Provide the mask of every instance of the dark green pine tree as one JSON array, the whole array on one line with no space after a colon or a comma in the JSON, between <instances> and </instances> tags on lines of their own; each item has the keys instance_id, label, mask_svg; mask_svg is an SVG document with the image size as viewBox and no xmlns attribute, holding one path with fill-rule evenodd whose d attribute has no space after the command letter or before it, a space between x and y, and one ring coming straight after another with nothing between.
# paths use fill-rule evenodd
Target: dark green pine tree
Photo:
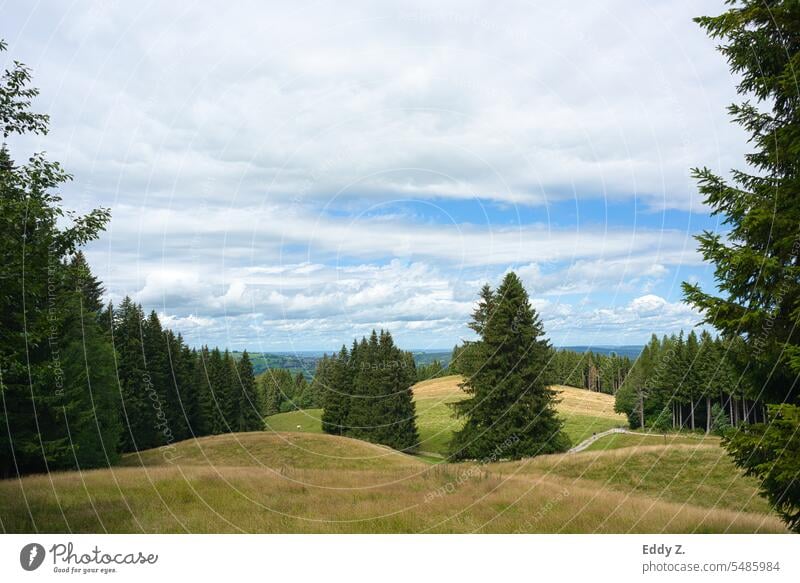
<instances>
[{"instance_id":1,"label":"dark green pine tree","mask_svg":"<svg viewBox=\"0 0 800 583\"><path fill-rule=\"evenodd\" d=\"M697 364L696 367L700 397L704 402L705 424L706 434L711 432L714 422L712 415L713 404L721 395L719 379L720 372L719 357L714 340L710 333L704 330L700 336Z\"/></svg>"},{"instance_id":2,"label":"dark green pine tree","mask_svg":"<svg viewBox=\"0 0 800 583\"><path fill-rule=\"evenodd\" d=\"M323 397L322 427L324 432L337 435L344 435L346 428L347 420L349 415L350 397L352 389L353 377L351 373L351 356L344 344L338 354L331 358L325 372L325 383Z\"/></svg>"},{"instance_id":3,"label":"dark green pine tree","mask_svg":"<svg viewBox=\"0 0 800 583\"><path fill-rule=\"evenodd\" d=\"M145 363L142 339L144 320L142 309L130 297L125 297L114 313L113 343L117 353L117 372L121 397L121 420L123 424L122 451L139 451L153 447L159 443L157 412L151 399L153 388Z\"/></svg>"},{"instance_id":4,"label":"dark green pine tree","mask_svg":"<svg viewBox=\"0 0 800 583\"><path fill-rule=\"evenodd\" d=\"M291 410L299 410L307 407L307 403L308 395L307 395L309 383L307 381L303 372L297 372L295 375L292 397L290 401Z\"/></svg>"},{"instance_id":5,"label":"dark green pine tree","mask_svg":"<svg viewBox=\"0 0 800 583\"><path fill-rule=\"evenodd\" d=\"M325 353L322 358L317 362L312 380L304 394L302 408L319 408L323 407L323 398L325 391L325 387L330 384L330 370L332 366L332 359Z\"/></svg>"},{"instance_id":6,"label":"dark green pine tree","mask_svg":"<svg viewBox=\"0 0 800 583\"><path fill-rule=\"evenodd\" d=\"M252 363L246 350L245 350L236 365L238 381L237 425L236 430L242 432L264 430L264 424L261 412L263 408L257 389Z\"/></svg>"},{"instance_id":7,"label":"dark green pine tree","mask_svg":"<svg viewBox=\"0 0 800 583\"><path fill-rule=\"evenodd\" d=\"M185 424L186 434L183 439L205 435L205 424L203 402L203 385L196 382L197 362L199 358L197 352L184 343L179 334L178 336L180 351L176 358L176 383L180 401L185 417Z\"/></svg>"},{"instance_id":8,"label":"dark green pine tree","mask_svg":"<svg viewBox=\"0 0 800 583\"><path fill-rule=\"evenodd\" d=\"M544 373L551 352L540 319L530 304L527 293L516 274L509 272L495 294L496 300L491 317L484 326L481 340L484 346L483 363L463 387L470 398L454 404L455 412L466 420L463 429L455 433L451 445L451 456L455 459L502 458L517 458L564 451L569 447L569 440L562 431L562 422L555 411L556 395L547 385Z\"/></svg>"},{"instance_id":9,"label":"dark green pine tree","mask_svg":"<svg viewBox=\"0 0 800 583\"><path fill-rule=\"evenodd\" d=\"M154 423L156 427L156 438L154 442L147 444L147 447L155 447L175 442L175 424L178 411L173 411L171 405L177 405L177 398L172 381L168 348L168 338L155 311L152 311L142 325L142 342L147 373L146 388L154 414Z\"/></svg>"},{"instance_id":10,"label":"dark green pine tree","mask_svg":"<svg viewBox=\"0 0 800 583\"><path fill-rule=\"evenodd\" d=\"M379 345L377 332L373 330L369 340L363 338L356 348L351 351L351 358L353 369L353 385L346 424L346 434L359 439L369 440L375 425L374 415L376 398L378 397L377 380L375 369L379 360L378 349Z\"/></svg>"},{"instance_id":11,"label":"dark green pine tree","mask_svg":"<svg viewBox=\"0 0 800 583\"><path fill-rule=\"evenodd\" d=\"M683 402L688 405L689 427L691 430L695 430L695 415L697 407L697 402L702 391L700 385L701 381L699 371L698 356L699 358L699 345L696 333L692 330L687 336L682 356L682 362L683 376L680 388Z\"/></svg>"},{"instance_id":12,"label":"dark green pine tree","mask_svg":"<svg viewBox=\"0 0 800 583\"><path fill-rule=\"evenodd\" d=\"M194 351L194 363L192 379L192 389L197 392L198 402L198 412L195 418L190 418L191 428L195 437L213 434L213 422L215 405L210 380L210 352L207 346L202 346L199 351Z\"/></svg>"},{"instance_id":13,"label":"dark green pine tree","mask_svg":"<svg viewBox=\"0 0 800 583\"><path fill-rule=\"evenodd\" d=\"M189 437L189 419L192 410L197 408L196 392L191 387L193 368L193 363L185 360L186 356L184 349L191 353L186 346L180 333L176 334L171 330L165 330L166 363L167 383L165 390L165 410L173 441L180 441Z\"/></svg>"},{"instance_id":14,"label":"dark green pine tree","mask_svg":"<svg viewBox=\"0 0 800 583\"><path fill-rule=\"evenodd\" d=\"M407 451L417 447L419 439L416 423L415 407L411 388L416 381L416 372L412 354L403 352L395 346L391 334L387 331L381 330L378 341L376 366L372 367L375 398L371 400L373 425L369 433L368 440L390 446L395 449Z\"/></svg>"},{"instance_id":15,"label":"dark green pine tree","mask_svg":"<svg viewBox=\"0 0 800 583\"><path fill-rule=\"evenodd\" d=\"M45 423L46 416L40 417L40 429L51 432L44 441L49 442L49 454L52 460L51 468L76 468L87 469L108 466L116 460L122 426L119 419L119 400L114 365L114 353L109 337L104 334L99 325L96 311L84 309L87 304L93 307L100 306L83 286L84 278L91 275L87 264L73 261L64 266L65 285L56 298L63 317L59 342L59 356L58 387L47 411L56 415Z\"/></svg>"},{"instance_id":16,"label":"dark green pine tree","mask_svg":"<svg viewBox=\"0 0 800 583\"><path fill-rule=\"evenodd\" d=\"M472 315L472 319L468 326L480 336L482 337L484 329L490 320L495 305L497 300L493 291L488 283L483 285L479 293L479 299L476 307Z\"/></svg>"},{"instance_id":17,"label":"dark green pine tree","mask_svg":"<svg viewBox=\"0 0 800 583\"><path fill-rule=\"evenodd\" d=\"M725 235L706 231L698 237L700 251L705 259L715 264L715 292L703 291L698 284L683 283L686 300L703 312L705 320L720 330L725 338L741 337L746 345L746 358L738 363L740 373L750 378L745 387L759 387L755 396L772 403L787 403L772 413L780 417L768 425L746 426L725 443L737 463L759 479L768 499L794 530L800 531L800 441L782 437L800 434L800 393L797 381L800 371L800 196L800 94L796 80L800 54L800 3L793 0L746 0L731 2L728 10L719 16L695 19L711 37L720 40L720 48L738 82L738 92L745 97L745 102L728 107L733 120L749 133L752 150L746 157L747 171L733 171L729 181L707 168L693 170L701 191L713 213L723 218ZM781 431L769 432L774 422L782 425Z\"/></svg>"},{"instance_id":18,"label":"dark green pine tree","mask_svg":"<svg viewBox=\"0 0 800 583\"><path fill-rule=\"evenodd\" d=\"M229 420L232 415L232 403L233 399L231 393L231 376L232 368L230 356L227 350L224 354L216 347L210 351L208 362L208 372L212 406L211 421L211 433L216 434L222 434L231 432L231 426Z\"/></svg>"},{"instance_id":19,"label":"dark green pine tree","mask_svg":"<svg viewBox=\"0 0 800 583\"><path fill-rule=\"evenodd\" d=\"M82 251L77 251L70 261L69 267L73 277L76 279L76 287L81 291L83 299L83 309L98 314L103 310L103 304L102 297L105 292L103 285L92 273L90 268Z\"/></svg>"}]
</instances>

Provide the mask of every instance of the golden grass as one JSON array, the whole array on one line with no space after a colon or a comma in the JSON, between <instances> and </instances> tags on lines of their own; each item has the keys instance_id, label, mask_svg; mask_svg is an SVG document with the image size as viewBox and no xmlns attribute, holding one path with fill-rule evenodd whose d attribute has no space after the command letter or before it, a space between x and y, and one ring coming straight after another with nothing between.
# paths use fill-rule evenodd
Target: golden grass
<instances>
[{"instance_id":1,"label":"golden grass","mask_svg":"<svg viewBox=\"0 0 800 583\"><path fill-rule=\"evenodd\" d=\"M0 481L0 526L4 532L264 532L268 533L311 532L351 533L470 532L615 533L638 532L785 532L785 528L757 494L755 481L742 477L713 438L669 436L667 443L648 435L611 435L605 449L483 465L442 463L432 466L414 457L358 440L315 433L271 431L206 437L123 457L122 467L80 473L69 472ZM573 437L621 424L610 396L567 387L557 387L562 399L559 408ZM463 397L458 377L444 377L415 385L415 399L429 425L420 428L426 443L443 446L453 423L445 403Z\"/></svg>"},{"instance_id":2,"label":"golden grass","mask_svg":"<svg viewBox=\"0 0 800 583\"><path fill-rule=\"evenodd\" d=\"M563 385L553 385L552 389L556 390L561 401L558 405L559 412L613 419L627 426L627 418L623 415L614 412L614 397L611 395Z\"/></svg>"},{"instance_id":3,"label":"golden grass","mask_svg":"<svg viewBox=\"0 0 800 583\"><path fill-rule=\"evenodd\" d=\"M324 468L330 470L363 469L380 470L395 467L414 467L424 464L416 458L384 446L350 438L319 434L287 432L251 432L219 435L187 440L166 448L158 448L123 456L121 465L130 466L189 465L243 467L259 466L270 468Z\"/></svg>"},{"instance_id":4,"label":"golden grass","mask_svg":"<svg viewBox=\"0 0 800 583\"><path fill-rule=\"evenodd\" d=\"M285 469L280 473L259 467L158 466L141 468L125 468L27 477L21 481L0 481L0 516L6 532L270 532L390 533L395 532L746 532L786 532L779 520L767 514L707 508L598 488L593 481L532 473L506 475L468 465L425 466L420 472L410 468L393 468L380 471L361 470ZM27 503L22 502L19 489L24 487Z\"/></svg>"}]
</instances>

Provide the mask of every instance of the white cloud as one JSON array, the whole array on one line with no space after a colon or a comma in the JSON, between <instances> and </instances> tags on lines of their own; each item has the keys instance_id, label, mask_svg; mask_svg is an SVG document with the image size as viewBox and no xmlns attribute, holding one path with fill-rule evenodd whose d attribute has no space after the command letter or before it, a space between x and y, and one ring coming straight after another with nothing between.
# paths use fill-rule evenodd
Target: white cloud
<instances>
[{"instance_id":1,"label":"white cloud","mask_svg":"<svg viewBox=\"0 0 800 583\"><path fill-rule=\"evenodd\" d=\"M581 4L477 1L411 2L395 6L358 0L335 4L255 2L88 3L80 10L50 0L4 7L3 20L15 33L10 55L31 65L42 94L36 105L53 116L51 134L11 142L19 160L26 149L45 149L77 177L64 191L67 205L80 210L105 204L113 209L110 231L90 249L90 260L114 299L130 293L200 340L290 346L299 338L316 348L384 322L413 342L448 343L462 333L480 282L497 280L508 269L517 269L553 331L596 331L606 337L641 336L646 327L665 331L692 320L665 282L680 269L701 264L689 231L588 220L533 222L530 212L550 209L553 201L601 199L647 209L702 210L687 169L701 163L723 171L736 166L746 146L738 129L729 124L723 106L735 98L726 63L690 17L722 11L721 0L650 3L627 0ZM389 201L412 200L435 207L444 219L436 222L403 213L381 214ZM497 207L515 209L518 221L490 219ZM450 212L453 204L472 205L468 219Z\"/></svg>"}]
</instances>

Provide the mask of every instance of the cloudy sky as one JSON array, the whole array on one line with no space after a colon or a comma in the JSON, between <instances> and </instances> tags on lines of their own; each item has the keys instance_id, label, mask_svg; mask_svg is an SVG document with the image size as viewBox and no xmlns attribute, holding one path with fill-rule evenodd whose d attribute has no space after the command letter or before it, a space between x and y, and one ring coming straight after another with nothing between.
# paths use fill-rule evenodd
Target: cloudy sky
<instances>
[{"instance_id":1,"label":"cloudy sky","mask_svg":"<svg viewBox=\"0 0 800 583\"><path fill-rule=\"evenodd\" d=\"M697 323L698 315L681 302L680 281L691 280L713 286L712 270L700 261L693 236L704 229L724 231L702 205L688 169L701 164L723 172L742 163L746 137L728 121L724 107L737 98L725 61L690 18L722 11L723 2L699 0L580 2L242 2L0 1L0 35L10 46L0 60L18 59L31 66L42 93L35 106L53 117L49 136L11 142L18 160L39 149L63 163L76 179L63 192L67 206L81 210L109 206L114 216L107 232L87 249L90 261L112 301L130 295L161 314L191 342L261 350L331 349L376 327L388 327L405 348L448 348L469 334L465 325L482 282L496 283L510 268L521 274L554 344L632 344Z\"/></svg>"}]
</instances>

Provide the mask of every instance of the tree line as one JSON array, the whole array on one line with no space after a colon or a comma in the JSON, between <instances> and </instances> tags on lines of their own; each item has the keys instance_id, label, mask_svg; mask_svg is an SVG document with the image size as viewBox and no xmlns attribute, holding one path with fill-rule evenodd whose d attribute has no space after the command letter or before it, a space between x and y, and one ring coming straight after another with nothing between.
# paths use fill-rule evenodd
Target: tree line
<instances>
[{"instance_id":1,"label":"tree line","mask_svg":"<svg viewBox=\"0 0 800 583\"><path fill-rule=\"evenodd\" d=\"M317 408L322 407L323 379L322 370L329 366L329 357L325 354L316 364L315 373L310 383L302 372L294 373L290 370L281 368L268 369L257 377L259 391L263 398L263 413L265 417L276 414L296 410Z\"/></svg>"},{"instance_id":2,"label":"tree line","mask_svg":"<svg viewBox=\"0 0 800 583\"><path fill-rule=\"evenodd\" d=\"M379 333L373 330L369 338L364 337L359 341L354 340L350 350L345 346L335 355L319 362L316 375L323 390L322 428L326 433L348 436L386 445L399 450L409 450L415 448L419 442L414 401L411 388L417 379L413 355L396 347L390 332L383 330Z\"/></svg>"},{"instance_id":3,"label":"tree line","mask_svg":"<svg viewBox=\"0 0 800 583\"><path fill-rule=\"evenodd\" d=\"M553 384L566 385L614 395L623 384L633 365L630 358L613 353L607 355L590 351L582 352L566 349L553 349L548 364L548 377Z\"/></svg>"},{"instance_id":4,"label":"tree line","mask_svg":"<svg viewBox=\"0 0 800 583\"><path fill-rule=\"evenodd\" d=\"M80 248L100 235L111 217L108 209L94 209L82 217L64 208L57 189L72 178L59 164L36 152L24 164L16 164L5 141L12 135L47 134L49 117L29 109L39 91L29 86L31 72L17 61L0 78L0 129L4 137L0 152L0 399L0 477L43 471L109 466L124 452L168 445L191 436L262 429L261 407L251 364L246 352L237 360L218 349L190 349L179 334L163 327L155 311L146 316L141 305L126 297L118 307L102 304L103 286L92 273ZM0 40L0 53L7 45Z\"/></svg>"},{"instance_id":5,"label":"tree line","mask_svg":"<svg viewBox=\"0 0 800 583\"><path fill-rule=\"evenodd\" d=\"M686 337L682 331L678 334L659 338L654 334L634 364L615 398L615 410L627 415L632 428L705 430L723 434L728 427L765 421L765 409L759 390L748 378L737 373L737 363L747 358L743 341L739 337L726 341L705 331L698 336L693 329Z\"/></svg>"}]
</instances>

